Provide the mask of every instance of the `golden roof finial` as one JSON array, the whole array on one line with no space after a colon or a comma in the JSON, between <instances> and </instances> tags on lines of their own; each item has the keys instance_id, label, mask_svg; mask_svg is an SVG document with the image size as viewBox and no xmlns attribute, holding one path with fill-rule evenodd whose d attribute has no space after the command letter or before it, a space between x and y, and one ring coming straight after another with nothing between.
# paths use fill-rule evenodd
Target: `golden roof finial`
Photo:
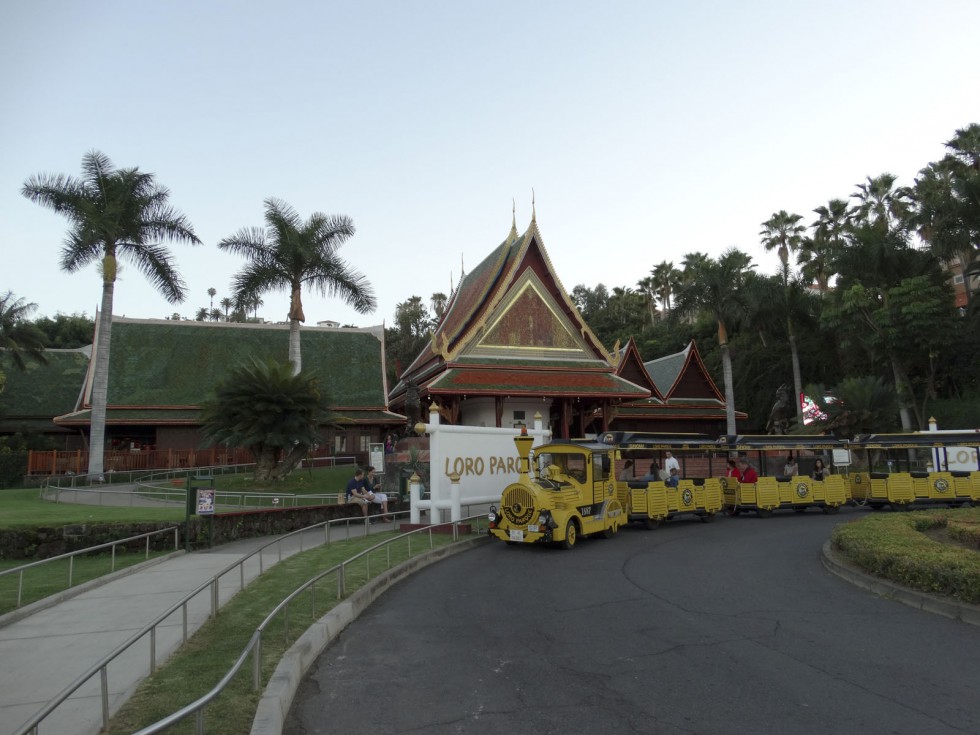
<instances>
[{"instance_id":1,"label":"golden roof finial","mask_svg":"<svg viewBox=\"0 0 980 735\"><path fill-rule=\"evenodd\" d=\"M535 195L533 187L532 188L532 222L536 222L536 214Z\"/></svg>"},{"instance_id":2,"label":"golden roof finial","mask_svg":"<svg viewBox=\"0 0 980 735\"><path fill-rule=\"evenodd\" d=\"M516 200L512 199L512 227L508 235L507 242L510 243L517 239L518 235L516 224Z\"/></svg>"}]
</instances>

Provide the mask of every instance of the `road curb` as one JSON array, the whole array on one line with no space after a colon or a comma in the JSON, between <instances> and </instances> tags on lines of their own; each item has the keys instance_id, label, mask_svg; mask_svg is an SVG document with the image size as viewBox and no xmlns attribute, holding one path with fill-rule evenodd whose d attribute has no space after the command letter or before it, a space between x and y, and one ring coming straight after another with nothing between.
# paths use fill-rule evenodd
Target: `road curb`
<instances>
[{"instance_id":1,"label":"road curb","mask_svg":"<svg viewBox=\"0 0 980 735\"><path fill-rule=\"evenodd\" d=\"M980 606L960 602L950 599L900 586L892 582L868 574L859 568L849 563L833 549L829 540L822 545L822 561L827 570L854 585L870 591L875 594L927 612L958 620L971 625L980 626Z\"/></svg>"},{"instance_id":2,"label":"road curb","mask_svg":"<svg viewBox=\"0 0 980 735\"><path fill-rule=\"evenodd\" d=\"M480 536L473 539L437 549L404 562L373 579L308 628L284 654L265 688L258 704L250 735L280 735L299 686L303 678L322 652L332 643L335 638L389 588L406 577L436 562L489 541L488 536Z\"/></svg>"}]
</instances>

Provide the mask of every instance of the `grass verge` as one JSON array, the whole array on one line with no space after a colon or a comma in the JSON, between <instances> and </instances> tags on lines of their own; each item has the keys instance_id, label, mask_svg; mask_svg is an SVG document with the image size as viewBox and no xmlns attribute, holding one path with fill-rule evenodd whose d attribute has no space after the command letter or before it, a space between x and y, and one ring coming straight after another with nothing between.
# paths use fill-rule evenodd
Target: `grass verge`
<instances>
[{"instance_id":1,"label":"grass verge","mask_svg":"<svg viewBox=\"0 0 980 735\"><path fill-rule=\"evenodd\" d=\"M18 585L21 585L21 607L69 589L69 574L72 588L97 578L173 552L171 551L150 551L149 556L142 552L127 551L121 547L116 552L114 568L111 553L76 556L69 569L69 559L53 561L25 570L22 583L17 574L0 576L0 615L17 609ZM0 572L25 564L26 560L0 560Z\"/></svg>"},{"instance_id":2,"label":"grass verge","mask_svg":"<svg viewBox=\"0 0 980 735\"><path fill-rule=\"evenodd\" d=\"M111 720L107 732L113 735L131 733L163 718L205 694L229 671L257 627L278 603L320 571L338 564L385 539L397 536L396 531L324 546L289 557L255 580L233 598L151 677L143 682L132 697ZM266 685L284 653L306 629L338 603L336 574L329 574L315 586L315 595L307 593L289 607L287 629L285 616L279 614L262 638L262 683ZM208 735L238 735L249 732L261 692L252 689L252 669L250 659L221 695L207 707L205 714ZM346 568L346 598L372 578L409 558L408 537L403 536L394 542L371 553ZM411 542L411 557L429 551L429 535L414 535ZM194 718L190 716L167 733L194 733ZM448 534L432 534L433 546L448 545L453 540Z\"/></svg>"},{"instance_id":3,"label":"grass verge","mask_svg":"<svg viewBox=\"0 0 980 735\"><path fill-rule=\"evenodd\" d=\"M158 508L57 503L41 499L39 489L0 489L0 528L35 528L99 522L119 522L134 523L152 521L183 521L186 513L182 507L162 507Z\"/></svg>"},{"instance_id":4,"label":"grass verge","mask_svg":"<svg viewBox=\"0 0 980 735\"><path fill-rule=\"evenodd\" d=\"M832 546L850 562L869 573L913 589L946 596L972 604L980 604L980 549L975 545L970 548L970 539L980 539L980 508L927 510L904 513L876 513L860 520L837 527L831 538ZM939 530L959 543L945 543L932 537Z\"/></svg>"}]
</instances>

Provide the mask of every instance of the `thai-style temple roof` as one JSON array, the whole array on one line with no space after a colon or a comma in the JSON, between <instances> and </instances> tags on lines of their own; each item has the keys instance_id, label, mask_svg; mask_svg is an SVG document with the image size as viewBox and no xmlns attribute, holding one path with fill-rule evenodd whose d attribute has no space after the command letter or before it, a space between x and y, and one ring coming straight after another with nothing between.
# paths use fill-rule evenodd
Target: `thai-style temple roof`
<instances>
[{"instance_id":1,"label":"thai-style temple roof","mask_svg":"<svg viewBox=\"0 0 980 735\"><path fill-rule=\"evenodd\" d=\"M404 395L408 380L421 386L430 395L536 395L589 397L625 400L648 396L650 390L615 374L611 356L584 321L556 275L544 247L535 220L522 236L513 226L507 238L459 282L432 337L430 348L423 351L409 366L391 395L393 405Z\"/></svg>"},{"instance_id":2,"label":"thai-style temple roof","mask_svg":"<svg viewBox=\"0 0 980 735\"><path fill-rule=\"evenodd\" d=\"M650 397L621 404L616 409L615 418L618 422L700 420L726 420L726 408L724 398L709 374L701 358L694 339L680 352L642 363L634 340L630 337L626 346L619 351L620 359L617 370L618 374L637 382L644 378L651 389ZM743 412L736 412L736 418L743 419L748 416Z\"/></svg>"},{"instance_id":3,"label":"thai-style temple roof","mask_svg":"<svg viewBox=\"0 0 980 735\"><path fill-rule=\"evenodd\" d=\"M392 406L399 407L408 401L410 388L417 388L421 401L456 407L444 412L451 421L464 400L484 396L500 400L537 397L553 399L552 416L564 425L560 429L582 430L591 425L627 420L634 423L664 420L690 424L724 422L725 400L705 368L693 341L680 353L644 363L632 338L623 349L607 350L585 322L556 275L544 245L535 218L522 236L513 224L508 237L458 283L427 348L407 367L390 396ZM498 426L502 412L498 402Z\"/></svg>"},{"instance_id":4,"label":"thai-style temple roof","mask_svg":"<svg viewBox=\"0 0 980 735\"><path fill-rule=\"evenodd\" d=\"M131 319L113 317L109 372L107 424L198 425L198 409L232 368L253 358L287 360L289 325L250 324ZM301 342L304 369L312 371L329 400L337 423L401 423L405 418L387 410L382 327L362 329L302 327ZM57 424L65 426L87 425L90 421L93 359L84 383L85 389L73 410L55 418Z\"/></svg>"}]
</instances>

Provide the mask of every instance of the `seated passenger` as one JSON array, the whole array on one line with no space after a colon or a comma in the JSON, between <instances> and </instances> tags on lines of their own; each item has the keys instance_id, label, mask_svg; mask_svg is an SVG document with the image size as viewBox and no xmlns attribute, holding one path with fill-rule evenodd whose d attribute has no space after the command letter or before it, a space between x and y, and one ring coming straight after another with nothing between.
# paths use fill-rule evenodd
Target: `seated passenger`
<instances>
[{"instance_id":1,"label":"seated passenger","mask_svg":"<svg viewBox=\"0 0 980 735\"><path fill-rule=\"evenodd\" d=\"M799 469L797 461L791 453L787 458L784 468L783 475L787 477L792 477L799 474Z\"/></svg>"},{"instance_id":2,"label":"seated passenger","mask_svg":"<svg viewBox=\"0 0 980 735\"><path fill-rule=\"evenodd\" d=\"M647 483L660 481L662 478L660 468L655 460L651 464L647 474L640 478L643 481Z\"/></svg>"},{"instance_id":3,"label":"seated passenger","mask_svg":"<svg viewBox=\"0 0 980 735\"><path fill-rule=\"evenodd\" d=\"M735 459L729 459L726 473L726 477L733 478L737 482L741 480L741 474Z\"/></svg>"},{"instance_id":4,"label":"seated passenger","mask_svg":"<svg viewBox=\"0 0 980 735\"><path fill-rule=\"evenodd\" d=\"M741 457L738 462L739 478L739 482L749 484L755 484L758 480L758 474L755 468L749 464L747 458Z\"/></svg>"},{"instance_id":5,"label":"seated passenger","mask_svg":"<svg viewBox=\"0 0 980 735\"><path fill-rule=\"evenodd\" d=\"M680 478L678 469L673 467L672 467L670 471L670 475L665 481L665 486L674 488L678 487Z\"/></svg>"},{"instance_id":6,"label":"seated passenger","mask_svg":"<svg viewBox=\"0 0 980 735\"><path fill-rule=\"evenodd\" d=\"M823 460L818 457L815 461L812 477L816 480L823 480L830 475L830 470L824 466Z\"/></svg>"}]
</instances>

